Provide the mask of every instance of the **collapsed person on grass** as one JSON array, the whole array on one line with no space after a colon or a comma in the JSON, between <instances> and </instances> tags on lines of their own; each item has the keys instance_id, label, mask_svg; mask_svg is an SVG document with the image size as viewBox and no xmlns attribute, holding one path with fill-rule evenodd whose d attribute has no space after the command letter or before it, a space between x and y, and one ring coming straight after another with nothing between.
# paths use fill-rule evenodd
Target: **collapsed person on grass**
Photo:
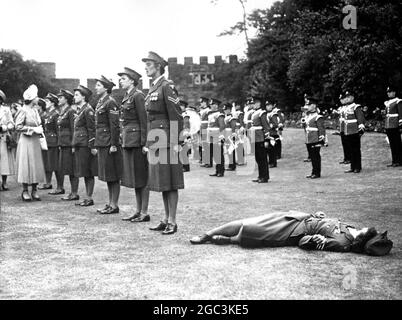
<instances>
[{"instance_id":1,"label":"collapsed person on grass","mask_svg":"<svg viewBox=\"0 0 402 320\"><path fill-rule=\"evenodd\" d=\"M357 229L336 219L325 218L325 214L322 212L311 214L295 211L287 212L275 212L259 216L233 221L213 229L200 236L194 237L189 241L193 244L203 244L209 242L216 244L235 244L245 247L269 247L298 246L303 249L310 250L320 250L340 252L346 252L365 253L371 255L385 255L389 253L393 244L387 237L387 232L382 233L378 233L374 227L368 228Z\"/></svg>"}]
</instances>

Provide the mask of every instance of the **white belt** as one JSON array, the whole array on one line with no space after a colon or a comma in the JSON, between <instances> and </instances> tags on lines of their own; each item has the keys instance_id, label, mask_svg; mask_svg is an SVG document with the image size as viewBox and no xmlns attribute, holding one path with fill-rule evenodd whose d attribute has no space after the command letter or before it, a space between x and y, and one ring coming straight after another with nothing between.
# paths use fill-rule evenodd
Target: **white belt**
<instances>
[{"instance_id":1,"label":"white belt","mask_svg":"<svg viewBox=\"0 0 402 320\"><path fill-rule=\"evenodd\" d=\"M309 131L318 131L318 128L310 127L306 127L306 130Z\"/></svg>"},{"instance_id":2,"label":"white belt","mask_svg":"<svg viewBox=\"0 0 402 320\"><path fill-rule=\"evenodd\" d=\"M264 128L261 126L253 126L249 129L256 130L261 130Z\"/></svg>"},{"instance_id":3,"label":"white belt","mask_svg":"<svg viewBox=\"0 0 402 320\"><path fill-rule=\"evenodd\" d=\"M349 120L345 120L346 123L356 123L357 121L357 119L353 119Z\"/></svg>"},{"instance_id":4,"label":"white belt","mask_svg":"<svg viewBox=\"0 0 402 320\"><path fill-rule=\"evenodd\" d=\"M210 131L219 131L220 129L221 128L211 127L206 128Z\"/></svg>"},{"instance_id":5,"label":"white belt","mask_svg":"<svg viewBox=\"0 0 402 320\"><path fill-rule=\"evenodd\" d=\"M398 114L386 114L387 117L397 117L400 115Z\"/></svg>"},{"instance_id":6,"label":"white belt","mask_svg":"<svg viewBox=\"0 0 402 320\"><path fill-rule=\"evenodd\" d=\"M209 122L207 121L209 120L205 120L200 122L203 124L207 123L206 124Z\"/></svg>"}]
</instances>

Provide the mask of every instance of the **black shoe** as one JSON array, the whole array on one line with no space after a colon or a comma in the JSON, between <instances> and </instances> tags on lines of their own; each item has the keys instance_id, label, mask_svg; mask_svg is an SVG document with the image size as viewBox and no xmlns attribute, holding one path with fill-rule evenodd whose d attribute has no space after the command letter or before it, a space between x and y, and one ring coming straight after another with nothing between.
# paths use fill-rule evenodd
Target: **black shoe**
<instances>
[{"instance_id":1,"label":"black shoe","mask_svg":"<svg viewBox=\"0 0 402 320\"><path fill-rule=\"evenodd\" d=\"M32 191L31 196L32 200L35 201L41 201L41 198L37 195L37 191Z\"/></svg>"},{"instance_id":2,"label":"black shoe","mask_svg":"<svg viewBox=\"0 0 402 320\"><path fill-rule=\"evenodd\" d=\"M396 164L392 163L387 165L385 166L387 167L392 167Z\"/></svg>"},{"instance_id":3,"label":"black shoe","mask_svg":"<svg viewBox=\"0 0 402 320\"><path fill-rule=\"evenodd\" d=\"M346 164L346 160L343 160L338 163L340 164Z\"/></svg>"},{"instance_id":4,"label":"black shoe","mask_svg":"<svg viewBox=\"0 0 402 320\"><path fill-rule=\"evenodd\" d=\"M224 177L224 174L220 173L215 176L217 177Z\"/></svg>"},{"instance_id":5,"label":"black shoe","mask_svg":"<svg viewBox=\"0 0 402 320\"><path fill-rule=\"evenodd\" d=\"M66 197L62 197L61 200L66 201L74 201L79 200L79 195L74 196L71 194L67 195Z\"/></svg>"},{"instance_id":6,"label":"black shoe","mask_svg":"<svg viewBox=\"0 0 402 320\"><path fill-rule=\"evenodd\" d=\"M113 208L109 206L109 208L105 210L100 212L100 214L115 214L119 213L119 207Z\"/></svg>"},{"instance_id":7,"label":"black shoe","mask_svg":"<svg viewBox=\"0 0 402 320\"><path fill-rule=\"evenodd\" d=\"M397 167L402 166L402 164L396 163L391 166L393 167ZM7 190L8 190L8 189L7 188Z\"/></svg>"},{"instance_id":8,"label":"black shoe","mask_svg":"<svg viewBox=\"0 0 402 320\"><path fill-rule=\"evenodd\" d=\"M140 216L136 218L131 220L131 222L149 222L150 220L150 216L147 214L141 214Z\"/></svg>"},{"instance_id":9,"label":"black shoe","mask_svg":"<svg viewBox=\"0 0 402 320\"><path fill-rule=\"evenodd\" d=\"M122 218L123 221L131 221L139 217L140 217L141 213L138 212L133 215L128 217L126 217Z\"/></svg>"},{"instance_id":10,"label":"black shoe","mask_svg":"<svg viewBox=\"0 0 402 320\"><path fill-rule=\"evenodd\" d=\"M350 169L343 172L348 173L352 173L355 171L351 169Z\"/></svg>"},{"instance_id":11,"label":"black shoe","mask_svg":"<svg viewBox=\"0 0 402 320\"><path fill-rule=\"evenodd\" d=\"M166 229L167 224L165 222L161 221L160 222L157 226L149 228L150 230L155 231L162 231Z\"/></svg>"},{"instance_id":12,"label":"black shoe","mask_svg":"<svg viewBox=\"0 0 402 320\"><path fill-rule=\"evenodd\" d=\"M94 201L93 200L85 199L82 202L74 204L77 206L85 207L94 205Z\"/></svg>"},{"instance_id":13,"label":"black shoe","mask_svg":"<svg viewBox=\"0 0 402 320\"><path fill-rule=\"evenodd\" d=\"M237 169L233 168L228 168L224 170L228 171L234 171Z\"/></svg>"},{"instance_id":14,"label":"black shoe","mask_svg":"<svg viewBox=\"0 0 402 320\"><path fill-rule=\"evenodd\" d=\"M311 175L310 179L315 179L320 178L320 175L316 175L314 174L312 175Z\"/></svg>"},{"instance_id":15,"label":"black shoe","mask_svg":"<svg viewBox=\"0 0 402 320\"><path fill-rule=\"evenodd\" d=\"M29 191L23 191L21 195L22 200L28 202L28 201L32 201L32 199L28 192Z\"/></svg>"},{"instance_id":16,"label":"black shoe","mask_svg":"<svg viewBox=\"0 0 402 320\"><path fill-rule=\"evenodd\" d=\"M360 173L361 171L361 169L356 169L352 172L356 173Z\"/></svg>"},{"instance_id":17,"label":"black shoe","mask_svg":"<svg viewBox=\"0 0 402 320\"><path fill-rule=\"evenodd\" d=\"M164 235L168 235L176 233L178 228L177 229L177 224L168 223L166 226L165 230L161 233Z\"/></svg>"},{"instance_id":18,"label":"black shoe","mask_svg":"<svg viewBox=\"0 0 402 320\"><path fill-rule=\"evenodd\" d=\"M208 176L215 177L213 176L218 176L218 174L216 173L212 174L211 174Z\"/></svg>"},{"instance_id":19,"label":"black shoe","mask_svg":"<svg viewBox=\"0 0 402 320\"><path fill-rule=\"evenodd\" d=\"M211 237L211 242L218 245L230 244L230 237L228 237L220 235L215 235Z\"/></svg>"},{"instance_id":20,"label":"black shoe","mask_svg":"<svg viewBox=\"0 0 402 320\"><path fill-rule=\"evenodd\" d=\"M42 186L37 188L40 190L47 190L52 189L52 184L45 184Z\"/></svg>"},{"instance_id":21,"label":"black shoe","mask_svg":"<svg viewBox=\"0 0 402 320\"><path fill-rule=\"evenodd\" d=\"M209 241L211 241L211 236L210 236L206 234L202 234L204 235L194 237L189 241L193 244L203 244Z\"/></svg>"},{"instance_id":22,"label":"black shoe","mask_svg":"<svg viewBox=\"0 0 402 320\"><path fill-rule=\"evenodd\" d=\"M48 194L52 195L56 195L65 194L65 190L63 189L61 190L55 190L48 193Z\"/></svg>"},{"instance_id":23,"label":"black shoe","mask_svg":"<svg viewBox=\"0 0 402 320\"><path fill-rule=\"evenodd\" d=\"M303 162L311 162L311 159L304 159Z\"/></svg>"},{"instance_id":24,"label":"black shoe","mask_svg":"<svg viewBox=\"0 0 402 320\"><path fill-rule=\"evenodd\" d=\"M259 179L258 183L268 183L268 179Z\"/></svg>"},{"instance_id":25,"label":"black shoe","mask_svg":"<svg viewBox=\"0 0 402 320\"><path fill-rule=\"evenodd\" d=\"M8 191L9 189L6 185L2 184L1 183L1 188L0 189L3 191Z\"/></svg>"},{"instance_id":26,"label":"black shoe","mask_svg":"<svg viewBox=\"0 0 402 320\"><path fill-rule=\"evenodd\" d=\"M97 209L97 212L100 213L105 211L109 208L110 208L109 204L106 204L104 208L102 209Z\"/></svg>"}]
</instances>

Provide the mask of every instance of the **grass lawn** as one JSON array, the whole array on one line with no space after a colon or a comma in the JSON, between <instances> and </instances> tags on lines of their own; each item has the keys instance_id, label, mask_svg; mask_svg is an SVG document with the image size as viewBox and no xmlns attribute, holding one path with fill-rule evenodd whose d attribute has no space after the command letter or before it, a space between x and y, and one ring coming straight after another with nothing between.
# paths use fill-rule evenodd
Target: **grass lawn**
<instances>
[{"instance_id":1,"label":"grass lawn","mask_svg":"<svg viewBox=\"0 0 402 320\"><path fill-rule=\"evenodd\" d=\"M363 171L359 174L346 174L342 172L349 167L337 164L342 157L340 137L329 134L329 147L322 150L322 178L314 180L304 179L311 170L311 164L302 162L306 155L303 130L287 128L284 132L283 157L278 163L278 167L270 170L271 181L267 184L255 184L250 181L256 174L246 174L247 168L241 167L238 173L227 172L224 178L209 177L210 169L201 168L194 162L191 166L191 172L185 173L185 189L180 192L178 215L178 233L172 236L163 236L147 229L159 221L163 211L162 194L152 192L150 202L151 222L139 224L123 222L121 218L132 213L135 200L133 189L122 188L120 200L121 214L105 216L95 214L95 209L104 205L107 194L106 183L96 181L95 206L82 209L41 191L42 202L24 203L20 200L21 189L12 177L9 182L10 192L1 192L0 239L0 299L402 299L402 251L402 168L385 168L390 161L390 151L383 134L367 133L362 138ZM224 222L280 210L298 210L307 212L324 211L328 217L335 217L358 226L375 226L379 231L388 230L390 239L394 241L394 247L389 256L373 257L351 253L309 252L296 248L243 249L235 246L190 245L189 238ZM80 179L80 194L84 195L84 182Z\"/></svg>"}]
</instances>

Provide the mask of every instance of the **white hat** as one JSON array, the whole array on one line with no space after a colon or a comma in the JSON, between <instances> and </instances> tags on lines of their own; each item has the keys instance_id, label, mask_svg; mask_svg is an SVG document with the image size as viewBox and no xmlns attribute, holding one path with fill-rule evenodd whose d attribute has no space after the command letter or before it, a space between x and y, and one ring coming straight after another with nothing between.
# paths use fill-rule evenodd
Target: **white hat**
<instances>
[{"instance_id":1,"label":"white hat","mask_svg":"<svg viewBox=\"0 0 402 320\"><path fill-rule=\"evenodd\" d=\"M28 100L31 101L35 99L38 95L38 89L36 85L33 84L28 87L28 88L23 94L23 96L24 100Z\"/></svg>"}]
</instances>

